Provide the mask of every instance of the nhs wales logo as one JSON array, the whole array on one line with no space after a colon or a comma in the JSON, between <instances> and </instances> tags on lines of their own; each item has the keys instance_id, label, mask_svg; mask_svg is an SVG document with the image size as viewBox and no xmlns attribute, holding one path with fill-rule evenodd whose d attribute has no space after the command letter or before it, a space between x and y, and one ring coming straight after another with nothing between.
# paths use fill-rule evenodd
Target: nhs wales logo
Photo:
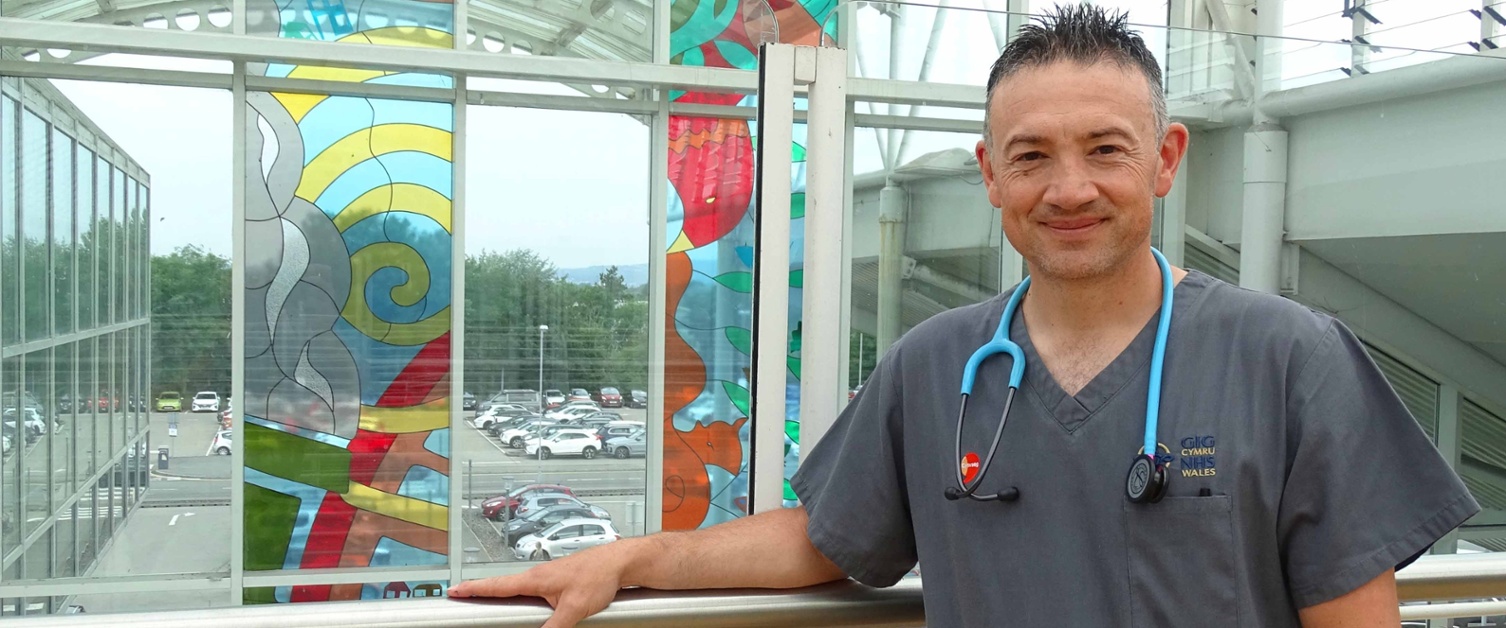
<instances>
[{"instance_id":1,"label":"nhs wales logo","mask_svg":"<svg viewBox=\"0 0 1506 628\"><path fill-rule=\"evenodd\" d=\"M1195 435L1180 439L1180 463L1178 467L1182 476L1187 478L1216 476L1216 441L1213 435Z\"/></svg>"}]
</instances>

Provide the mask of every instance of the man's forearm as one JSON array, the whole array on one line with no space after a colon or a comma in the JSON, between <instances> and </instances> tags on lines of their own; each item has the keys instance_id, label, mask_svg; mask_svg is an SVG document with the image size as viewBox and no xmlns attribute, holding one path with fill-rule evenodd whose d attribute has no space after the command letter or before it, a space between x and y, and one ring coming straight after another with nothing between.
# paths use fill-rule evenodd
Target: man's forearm
<instances>
[{"instance_id":1,"label":"man's forearm","mask_svg":"<svg viewBox=\"0 0 1506 628\"><path fill-rule=\"evenodd\" d=\"M704 530L665 533L617 542L624 561L621 584L667 590L725 588L792 588L813 585L843 578L845 574L812 545L806 531L808 519L804 509L798 507L765 513L725 523Z\"/></svg>"}]
</instances>

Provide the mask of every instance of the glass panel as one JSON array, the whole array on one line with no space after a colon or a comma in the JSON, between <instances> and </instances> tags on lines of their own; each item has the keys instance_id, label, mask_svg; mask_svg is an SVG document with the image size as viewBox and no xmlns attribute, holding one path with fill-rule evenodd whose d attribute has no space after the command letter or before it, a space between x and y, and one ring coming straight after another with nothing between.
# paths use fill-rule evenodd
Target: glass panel
<instances>
[{"instance_id":1,"label":"glass panel","mask_svg":"<svg viewBox=\"0 0 1506 628\"><path fill-rule=\"evenodd\" d=\"M21 472L21 465L26 447L25 435L18 421L0 421L0 447L5 448L0 460L0 481L4 482L0 490L0 557L8 556L17 548L22 537L22 526L26 518L21 499L24 492L24 476ZM0 365L0 415L19 415L22 407L21 383L22 371L22 361L18 358L9 358ZM11 574L11 563L4 564L6 574Z\"/></svg>"},{"instance_id":2,"label":"glass panel","mask_svg":"<svg viewBox=\"0 0 1506 628\"><path fill-rule=\"evenodd\" d=\"M77 524L74 514L74 510L71 506L59 514L58 521L54 524L53 532L56 543L53 550L54 577L73 577L78 575L74 558L75 549L75 531Z\"/></svg>"},{"instance_id":3,"label":"glass panel","mask_svg":"<svg viewBox=\"0 0 1506 628\"><path fill-rule=\"evenodd\" d=\"M18 152L19 148L18 103L10 97L2 97L3 112L0 116L0 265L12 268L20 268L20 247L18 216ZM0 273L0 342L13 343L21 338L20 299L20 274L15 272Z\"/></svg>"},{"instance_id":4,"label":"glass panel","mask_svg":"<svg viewBox=\"0 0 1506 628\"><path fill-rule=\"evenodd\" d=\"M450 308L453 105L344 97L307 97L253 92L243 104L254 127L247 146L246 194L245 399L237 399L244 421L232 446L245 446L246 570L443 565L448 553ZM360 587L297 587L275 598L294 602L351 599L363 594Z\"/></svg>"},{"instance_id":5,"label":"glass panel","mask_svg":"<svg viewBox=\"0 0 1506 628\"><path fill-rule=\"evenodd\" d=\"M128 179L119 167L113 169L112 196L112 206L110 226L113 245L111 260L110 284L114 295L113 301L114 305L112 321L119 322L127 319L126 301L127 287L125 282L129 257L129 244L124 227L128 211L128 200L125 193Z\"/></svg>"},{"instance_id":6,"label":"glass panel","mask_svg":"<svg viewBox=\"0 0 1506 628\"><path fill-rule=\"evenodd\" d=\"M113 258L112 231L109 227L111 219L111 168L102 155L96 157L95 168L95 189L96 209L94 225L92 231L95 254L95 298L96 318L99 324L106 325L113 322L110 305L112 296L111 290L110 271Z\"/></svg>"},{"instance_id":7,"label":"glass panel","mask_svg":"<svg viewBox=\"0 0 1506 628\"><path fill-rule=\"evenodd\" d=\"M79 441L78 448L79 465L78 476L82 485L100 466L101 449L97 443L98 435L98 398L100 389L97 372L98 362L96 358L96 338L90 337L80 341L78 366L79 380L75 418L77 436Z\"/></svg>"},{"instance_id":8,"label":"glass panel","mask_svg":"<svg viewBox=\"0 0 1506 628\"><path fill-rule=\"evenodd\" d=\"M450 2L427 2L420 0L369 0L349 5L342 2L317 2L286 4L253 1L247 3L247 32L254 35L363 44L449 48L453 46L450 36L454 29L454 5Z\"/></svg>"},{"instance_id":9,"label":"glass panel","mask_svg":"<svg viewBox=\"0 0 1506 628\"><path fill-rule=\"evenodd\" d=\"M627 0L608 3L582 0L566 0L544 3L522 3L503 0L471 0L467 3L468 17L467 47L473 50L509 54L524 54L650 62L653 28L653 0ZM674 1L671 10L672 20L681 21L696 10L697 2ZM766 6L759 6L757 15L768 21L772 13Z\"/></svg>"},{"instance_id":10,"label":"glass panel","mask_svg":"<svg viewBox=\"0 0 1506 628\"><path fill-rule=\"evenodd\" d=\"M20 143L20 210L22 273L22 310L26 340L38 340L48 335L51 321L50 300L51 291L49 267L48 164L49 129L45 121L27 109L23 109Z\"/></svg>"},{"instance_id":11,"label":"glass panel","mask_svg":"<svg viewBox=\"0 0 1506 628\"><path fill-rule=\"evenodd\" d=\"M96 287L96 264L98 244L97 234L94 230L96 215L94 172L95 153L86 146L78 146L74 170L78 177L77 190L78 267L79 271L78 299L80 328L91 328L95 325L96 299L94 292Z\"/></svg>"},{"instance_id":12,"label":"glass panel","mask_svg":"<svg viewBox=\"0 0 1506 628\"><path fill-rule=\"evenodd\" d=\"M473 212L467 217L466 308L466 418L471 420L452 441L469 508L464 515L468 562L515 561L514 546L525 533L508 523L517 516L508 493L538 483L566 486L581 503L604 509L621 535L642 534L645 519L646 483L645 448L592 437L611 420L646 427L649 281L649 130L640 120L624 115L472 106L468 114L467 162L492 176L467 178L467 197L507 199L493 211ZM549 460L526 454L527 433L510 430L539 410L538 392L560 391L544 401L545 411L556 411L572 394L579 399L578 432L562 431L549 443ZM615 167L586 174L574 168L574 146L595 145L599 157ZM611 454L610 460L583 460L587 447L592 455ZM551 209L544 218L534 208L547 205ZM527 152L506 149L520 145L534 147Z\"/></svg>"},{"instance_id":13,"label":"glass panel","mask_svg":"<svg viewBox=\"0 0 1506 628\"><path fill-rule=\"evenodd\" d=\"M78 479L75 474L77 462L74 454L77 449L76 421L74 417L73 403L77 396L73 377L75 365L75 345L71 343L55 347L48 400L53 404L53 410L50 414L48 428L53 431L52 443L53 477L52 483L53 504L57 506L65 502L78 487Z\"/></svg>"},{"instance_id":14,"label":"glass panel","mask_svg":"<svg viewBox=\"0 0 1506 628\"><path fill-rule=\"evenodd\" d=\"M854 129L853 171L852 330L864 336L849 347L854 356L862 349L861 363L871 364L898 336L923 320L948 309L987 300L1020 279L1019 261L1003 235L999 210L991 206L973 153L981 135L869 128ZM911 269L907 276L885 273L885 241L899 240L892 263ZM895 222L881 220L881 196L897 201ZM882 321L894 321L888 332L881 331Z\"/></svg>"},{"instance_id":15,"label":"glass panel","mask_svg":"<svg viewBox=\"0 0 1506 628\"><path fill-rule=\"evenodd\" d=\"M53 511L51 501L54 496L54 482L62 478L55 471L59 465L51 459L56 446L54 425L55 409L52 387L52 349L44 349L28 353L25 358L26 367L22 415L25 422L23 430L34 442L23 451L26 457L23 467L27 475L25 482L27 492L25 496L28 519L26 528L29 532L42 525Z\"/></svg>"},{"instance_id":16,"label":"glass panel","mask_svg":"<svg viewBox=\"0 0 1506 628\"><path fill-rule=\"evenodd\" d=\"M74 307L74 286L76 275L74 245L74 182L73 178L74 152L74 140L59 130L53 130L51 163L53 261L54 281L51 293L54 300L54 315L55 333L63 334L73 331Z\"/></svg>"},{"instance_id":17,"label":"glass panel","mask_svg":"<svg viewBox=\"0 0 1506 628\"><path fill-rule=\"evenodd\" d=\"M682 480L684 489L665 488L663 527L668 530L695 529L742 516L747 512L748 397L750 358L752 245L755 231L750 210L754 183L753 130L746 120L673 116L670 121L669 198L666 304L669 315L665 369L665 477ZM755 69L758 45L767 41L805 45L829 44L835 35L834 3L793 4L777 12L734 13L730 22L707 9L705 2L682 1L672 5L671 62L682 65ZM792 286L798 286L804 202L804 125L797 125L794 134L795 166L792 193ZM788 380L799 381L798 339L802 292L792 289ZM752 105L754 99L738 95L677 92L673 94L675 102ZM798 387L793 387L785 424L790 438L787 463L798 455ZM688 444L708 442L707 450Z\"/></svg>"},{"instance_id":18,"label":"glass panel","mask_svg":"<svg viewBox=\"0 0 1506 628\"><path fill-rule=\"evenodd\" d=\"M129 421L130 411L128 399L130 377L129 368L129 330L122 330L112 334L116 352L114 360L115 379L112 388L114 411L112 424L113 436L111 443L110 457L117 459L128 438L126 428ZM124 485L120 481L117 486Z\"/></svg>"},{"instance_id":19,"label":"glass panel","mask_svg":"<svg viewBox=\"0 0 1506 628\"><path fill-rule=\"evenodd\" d=\"M1368 62L1383 64L1401 63L1411 65L1403 59L1411 56L1411 49L1470 53L1475 50L1468 44L1478 42L1481 32L1481 0L1430 0L1423 2L1400 0L1369 0L1353 19L1365 21L1365 41L1383 49L1374 52Z\"/></svg>"}]
</instances>

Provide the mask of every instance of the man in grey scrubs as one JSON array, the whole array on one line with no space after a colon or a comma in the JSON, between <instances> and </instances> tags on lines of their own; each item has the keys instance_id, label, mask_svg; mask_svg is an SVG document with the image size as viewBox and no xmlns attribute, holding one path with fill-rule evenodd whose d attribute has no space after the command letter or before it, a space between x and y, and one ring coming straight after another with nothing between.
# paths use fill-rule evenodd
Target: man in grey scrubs
<instances>
[{"instance_id":1,"label":"man in grey scrubs","mask_svg":"<svg viewBox=\"0 0 1506 628\"><path fill-rule=\"evenodd\" d=\"M605 607L619 588L797 587L848 577L873 586L892 585L920 562L929 626L1182 626L1315 627L1399 625L1394 571L1479 510L1351 333L1336 320L1277 297L1234 288L1200 273L1172 269L1175 286L1155 454L1171 475L1164 500L1132 504L1126 497L1126 469L1142 447L1152 348L1162 296L1160 269L1149 248L1153 198L1168 193L1189 140L1185 126L1168 123L1157 62L1122 18L1091 7L1073 7L1026 28L1005 50L991 72L985 138L976 149L989 198L1002 212L1005 234L1030 265L1032 283L1009 330L1026 355L1026 371L1000 446L978 494L1019 489L1015 501L950 500L960 462L954 449L959 385L967 358L994 335L1009 294L936 316L916 327L889 350L862 391L803 463L793 483L804 507L753 516L706 530L624 540L513 576L460 584L452 596L540 596L557 608L548 628L566 627ZM998 355L979 369L962 438L963 449L984 457L1003 408L1011 359Z\"/></svg>"}]
</instances>

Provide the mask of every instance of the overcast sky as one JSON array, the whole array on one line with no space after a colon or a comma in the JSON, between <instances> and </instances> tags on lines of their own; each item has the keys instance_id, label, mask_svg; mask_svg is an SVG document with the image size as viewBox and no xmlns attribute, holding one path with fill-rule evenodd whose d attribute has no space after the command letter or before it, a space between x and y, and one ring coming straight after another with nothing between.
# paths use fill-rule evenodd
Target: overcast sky
<instances>
[{"instance_id":1,"label":"overcast sky","mask_svg":"<svg viewBox=\"0 0 1506 628\"><path fill-rule=\"evenodd\" d=\"M645 124L627 115L472 106L468 108L466 252L535 249L562 268L645 263L648 257L649 132ZM229 91L109 83L53 81L83 112L146 169L152 178L153 254L164 254L190 243L227 256L230 250L232 115ZM1456 49L1468 37L1467 6L1479 0L1385 0L1374 7L1388 25L1373 37L1387 44ZM889 18L868 7L857 12L862 76L883 78L891 75L891 56L898 55L893 76L916 81L937 10L923 7L905 7L906 28L897 45L889 42ZM943 29L927 81L983 85L997 47L989 21L976 11L944 10ZM857 130L853 168L858 173L882 170L880 135L891 154L904 146L899 165L932 151L956 148L972 151L974 134L922 132L882 132ZM1284 74L1290 83L1333 80L1339 66L1348 64L1348 46L1291 42L1284 46ZM1294 36L1336 39L1348 36L1349 21L1339 16L1342 0L1288 0L1285 21ZM88 63L229 73L229 63L111 55ZM1127 9L1135 23L1165 24L1166 0L1104 0L1097 3ZM921 107L914 115L981 119L981 111ZM858 113L909 115L909 107L859 104ZM563 85L533 83L518 91L578 95ZM1165 48L1166 31L1146 27L1146 40L1158 54ZM473 88L509 90L524 84L491 80L471 83ZM954 0L953 7L1002 6L1004 0ZM1057 0L1033 0L1033 11ZM1414 62L1420 55L1408 55L1401 62Z\"/></svg>"}]
</instances>

